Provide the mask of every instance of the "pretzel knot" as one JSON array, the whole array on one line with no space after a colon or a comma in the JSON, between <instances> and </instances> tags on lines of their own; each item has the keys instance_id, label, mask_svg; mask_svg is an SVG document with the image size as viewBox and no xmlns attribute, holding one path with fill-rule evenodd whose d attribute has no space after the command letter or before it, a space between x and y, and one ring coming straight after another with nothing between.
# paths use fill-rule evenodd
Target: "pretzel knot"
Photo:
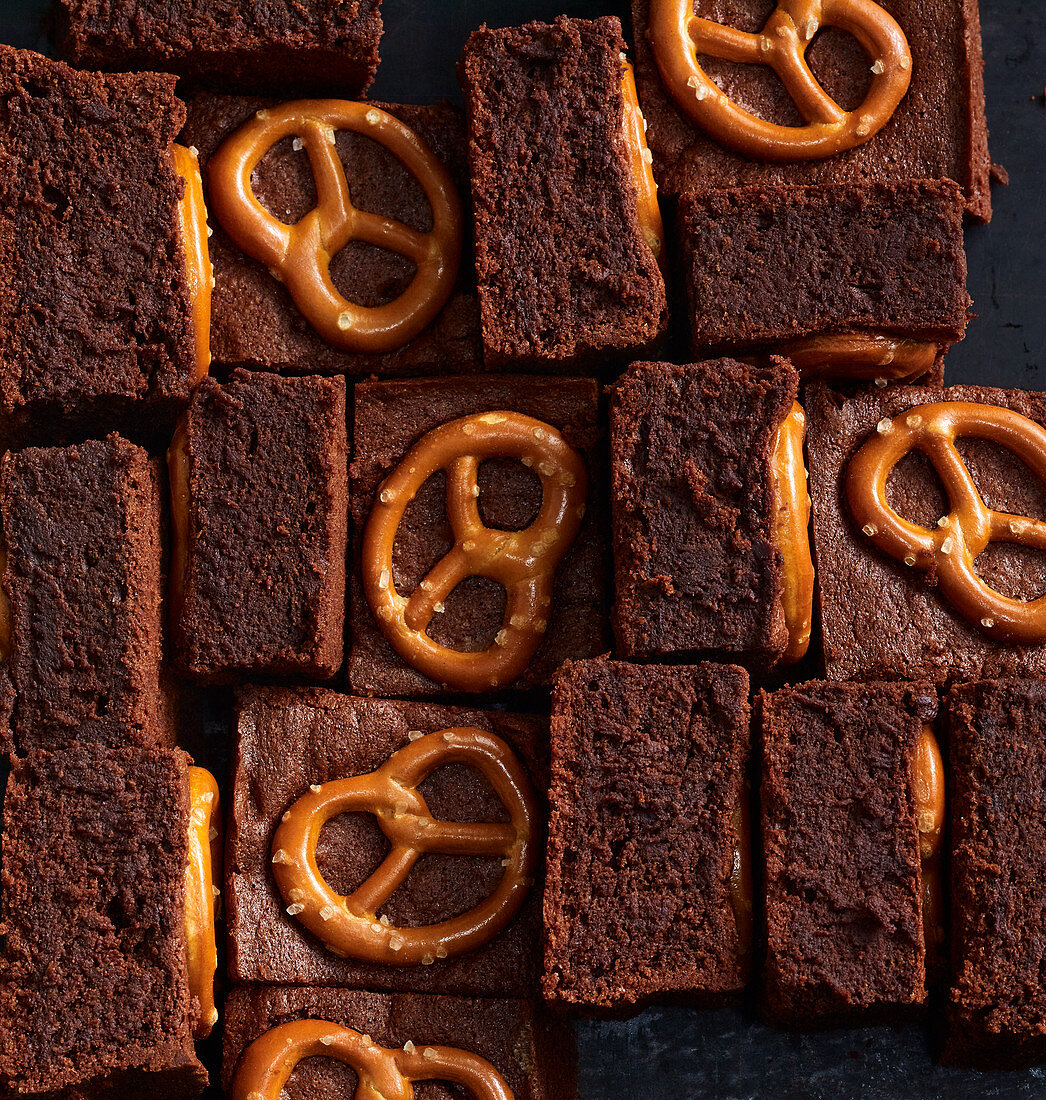
<instances>
[{"instance_id":1,"label":"pretzel knot","mask_svg":"<svg viewBox=\"0 0 1046 1100\"><path fill-rule=\"evenodd\" d=\"M396 751L376 772L311 787L285 814L274 836L272 861L275 880L291 914L336 954L365 961L399 965L423 964L478 948L499 933L517 913L532 882L535 859L533 841L534 797L526 772L507 744L497 736L467 726L429 734ZM399 928L376 914L402 884L420 856L427 853L500 857L505 870L495 890L482 903L462 915L431 925ZM318 869L316 853L322 827L332 818L352 811L374 814L392 849L379 867L350 896L334 893ZM510 816L507 824L453 822L434 819L418 787L434 770L450 764L472 765L484 775Z\"/></svg>"},{"instance_id":2,"label":"pretzel knot","mask_svg":"<svg viewBox=\"0 0 1046 1100\"><path fill-rule=\"evenodd\" d=\"M385 637L406 661L434 680L463 691L480 691L512 682L523 672L542 640L550 613L555 569L577 536L585 511L587 476L584 461L552 426L519 413L501 411L475 415L443 424L421 438L382 485L365 527L362 545L362 576L367 599ZM428 478L443 469L447 475L447 514L456 541L454 547L438 562L408 598L398 593L393 576L393 551L397 532L409 503ZM503 626L487 650L467 653L442 646L425 633L446 599L462 580L479 575L502 583L507 595ZM542 503L536 519L523 530L509 531L486 527L480 519L478 473L482 461L499 457L514 457L535 471L542 483Z\"/></svg>"},{"instance_id":3,"label":"pretzel knot","mask_svg":"<svg viewBox=\"0 0 1046 1100\"><path fill-rule=\"evenodd\" d=\"M904 32L892 16L872 0L781 0L760 33L748 33L693 15L693 0L651 0L649 35L656 63L668 91L682 109L718 142L751 158L783 161L825 158L866 142L885 125L908 90L913 62ZM823 26L834 26L852 34L873 61L871 87L857 110L848 113L823 89L806 61L806 49ZM776 73L807 123L802 126L785 126L756 117L727 96L702 69L697 55L705 55L737 63L769 65Z\"/></svg>"},{"instance_id":4,"label":"pretzel knot","mask_svg":"<svg viewBox=\"0 0 1046 1100\"><path fill-rule=\"evenodd\" d=\"M452 1083L466 1090L473 1100L513 1100L513 1093L494 1066L475 1054L450 1047L406 1045L404 1049L387 1049L376 1044L370 1036L325 1020L303 1019L278 1025L254 1040L239 1062L232 1090L232 1100L276 1100L300 1061L315 1057L332 1058L353 1068L358 1079L354 1100L414 1100L413 1082L433 1080Z\"/></svg>"},{"instance_id":5,"label":"pretzel knot","mask_svg":"<svg viewBox=\"0 0 1046 1100\"><path fill-rule=\"evenodd\" d=\"M877 433L861 447L849 464L845 490L854 520L877 547L911 567L935 573L941 592L965 618L994 640L1005 643L1036 644L1046 641L1046 596L1027 601L1011 598L988 586L975 572L975 559L993 542L1006 542L1046 551L1046 522L988 509L955 443L961 437L986 439L1015 453L1041 481L1046 482L1046 429L1010 409L976 403L946 402L921 406L879 423ZM950 509L934 531L903 519L887 502L887 482L892 469L912 449L922 451L933 465L947 493Z\"/></svg>"},{"instance_id":6,"label":"pretzel knot","mask_svg":"<svg viewBox=\"0 0 1046 1100\"><path fill-rule=\"evenodd\" d=\"M382 352L402 346L433 321L448 300L456 280L461 253L462 213L456 189L446 170L421 138L395 117L369 104L336 100L302 100L259 111L215 152L208 165L210 199L216 215L229 236L247 253L264 264L283 282L299 310L327 342L351 351ZM337 130L353 130L384 145L413 174L423 188L431 208L433 227L428 234L354 206L335 140ZM363 307L344 298L331 280L330 267L333 257L353 239L405 255L417 266L410 286L392 302L376 307ZM301 142L309 159L317 190L317 205L291 226L279 220L263 207L252 188L252 174L264 155L280 140L294 136Z\"/></svg>"}]
</instances>

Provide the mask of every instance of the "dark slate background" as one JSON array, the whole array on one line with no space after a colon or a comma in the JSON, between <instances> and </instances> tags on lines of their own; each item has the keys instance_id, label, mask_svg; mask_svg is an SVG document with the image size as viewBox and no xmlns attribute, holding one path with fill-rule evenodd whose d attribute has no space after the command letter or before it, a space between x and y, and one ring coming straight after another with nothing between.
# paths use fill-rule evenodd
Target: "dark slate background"
<instances>
[{"instance_id":1,"label":"dark slate background","mask_svg":"<svg viewBox=\"0 0 1046 1100\"><path fill-rule=\"evenodd\" d=\"M940 1069L931 1060L932 1042L924 1030L864 1029L800 1037L762 1027L749 1009L699 1010L662 1007L625 1022L584 1022L578 1028L581 1069L580 1100L673 1100L767 1098L778 1100L886 1100L971 1100L982 1097L1046 1097L1046 1070L985 1074ZM977 316L965 341L949 353L947 381L1043 389L1046 334L1046 0L981 0L992 157L1009 171L1010 186L993 188L993 223L968 229L969 289ZM624 4L605 0L384 0L383 61L371 95L388 101L424 102L443 97L461 101L454 68L468 33L479 24L508 25L564 13L582 16L619 13L630 33ZM50 47L44 20L49 0L0 0L0 41L48 51Z\"/></svg>"}]
</instances>

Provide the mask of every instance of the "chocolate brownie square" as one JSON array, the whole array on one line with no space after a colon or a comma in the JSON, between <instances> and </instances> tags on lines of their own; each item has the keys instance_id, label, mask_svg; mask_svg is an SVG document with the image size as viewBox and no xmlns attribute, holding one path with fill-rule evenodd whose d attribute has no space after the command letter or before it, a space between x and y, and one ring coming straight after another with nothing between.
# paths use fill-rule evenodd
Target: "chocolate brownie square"
<instances>
[{"instance_id":1,"label":"chocolate brownie square","mask_svg":"<svg viewBox=\"0 0 1046 1100\"><path fill-rule=\"evenodd\" d=\"M950 776L952 985L949 994L944 1057L947 1062L984 1068L1015 1068L1046 1060L1046 991L1043 987L1044 945L1042 930L1044 897L1042 872L1046 825L1042 793L1046 784L1046 749L1041 732L1046 721L1046 684L1038 680L1003 680L959 685L948 694Z\"/></svg>"},{"instance_id":2,"label":"chocolate brownie square","mask_svg":"<svg viewBox=\"0 0 1046 1100\"><path fill-rule=\"evenodd\" d=\"M658 657L673 654L713 654L767 667L781 659L791 644L785 606L786 566L777 518L784 503L775 487L775 467L780 431L795 402L798 382L794 370L781 360L770 368L755 368L729 359L679 366L663 363L635 363L611 390L610 415L613 543L616 595L612 618L620 654L630 657ZM805 522L800 522L801 539L805 541Z\"/></svg>"},{"instance_id":3,"label":"chocolate brownie square","mask_svg":"<svg viewBox=\"0 0 1046 1100\"><path fill-rule=\"evenodd\" d=\"M678 225L688 297L692 346L695 356L753 351L786 355L802 375L872 378L912 378L933 370L949 346L964 337L970 300L967 294L961 192L952 181L901 181L868 185L756 186L727 191L688 192L678 200Z\"/></svg>"},{"instance_id":4,"label":"chocolate brownie square","mask_svg":"<svg viewBox=\"0 0 1046 1100\"><path fill-rule=\"evenodd\" d=\"M447 687L408 663L393 647L367 602L362 575L363 543L368 521L378 504L381 487L419 441L432 446L434 430L464 417L481 418L469 428L500 430L502 413L523 414L540 422L542 456L529 468L511 457L510 447L478 465L478 520L486 529L483 538L498 540L501 532L543 527L542 540L551 532L540 510L557 488L556 478L566 477L547 431L553 428L580 456L587 471L587 492L580 530L556 569L541 641L522 673L511 683L490 679L485 686L526 688L548 684L563 659L595 656L607 650L601 481L597 389L594 380L504 376L496 378L467 377L364 383L356 385L351 500L354 537L354 569L351 577L349 679L353 692L366 695L413 695L445 692ZM445 474L439 471L421 486L397 528L389 580L400 594L416 591L458 540L452 525L449 454ZM428 636L437 644L458 651L494 651L512 624L503 586L488 575L467 577L445 598L432 619ZM545 551L540 547L531 568L540 570ZM566 531L569 515L551 525ZM580 480L567 491L580 491Z\"/></svg>"},{"instance_id":5,"label":"chocolate brownie square","mask_svg":"<svg viewBox=\"0 0 1046 1100\"><path fill-rule=\"evenodd\" d=\"M326 341L301 312L284 285L262 264L238 248L215 216L210 248L215 280L211 336L214 358L222 363L289 372L395 375L475 370L482 366L475 279L467 248L461 258L456 284L448 301L433 322L402 346L383 352L348 351ZM387 148L363 134L338 129L334 140L354 205L427 233L433 226L430 203L419 182ZM403 295L414 278L416 268L408 257L353 239L333 259L330 270L334 285L345 297L365 307L380 307ZM291 225L317 205L317 191L308 155L300 138L287 137L276 144L254 171L251 184L259 200L273 215ZM418 135L448 172L465 207L468 200L468 174L464 123L460 112L446 103L424 106L375 103L370 105L394 116ZM208 177L208 163L218 147L261 110L272 109L276 100L202 94L190 101L183 140L198 149L210 207L214 208L213 183Z\"/></svg>"},{"instance_id":6,"label":"chocolate brownie square","mask_svg":"<svg viewBox=\"0 0 1046 1100\"><path fill-rule=\"evenodd\" d=\"M382 990L528 997L536 988L541 896L531 888L517 914L495 938L463 954L431 955L422 965L394 965L337 955L297 919L303 906L281 893L273 866L288 862L283 850L274 848L275 834L289 808L317 786L373 772L423 735L466 726L492 732L508 744L538 792L547 789L547 727L542 719L431 704L361 699L318 689L245 689L240 696L231 819L226 863L230 977L237 981L341 985ZM377 921L390 921L395 930L445 921L480 906L495 892L505 872L501 850L495 856L423 854L400 885L377 909ZM324 825L316 858L320 872L338 894L352 894L377 870L390 848L375 819L375 811L343 813ZM476 767L450 762L438 765L420 789L434 817L445 821L506 822L508 808ZM544 834L544 809L540 798L531 827L539 845Z\"/></svg>"},{"instance_id":7,"label":"chocolate brownie square","mask_svg":"<svg viewBox=\"0 0 1046 1100\"><path fill-rule=\"evenodd\" d=\"M848 496L851 465L857 452L875 440L907 439L912 449L893 469L885 496L890 508L925 531L925 538L943 531L964 499L953 484L951 500L932 464L911 442L929 432L935 415L925 407L945 401L995 406L995 417L1011 418L1009 411L1046 426L1046 401L1041 394L966 386L935 390L917 387L897 387L846 398L816 383L807 389L808 447L821 626L826 676L832 680L929 678L939 682L1046 673L1046 643L1004 641L990 631L995 624L990 610L968 618L944 592L939 564L926 565L907 549L895 557L877 547L885 523L857 518ZM1036 518L1046 514L1046 487L1012 450L983 438L959 437L956 448L986 506L1014 516ZM1046 591L1046 554L1033 548L995 541L976 557L972 572L999 595L1030 602ZM865 496L875 489L875 477L862 474L859 487Z\"/></svg>"},{"instance_id":8,"label":"chocolate brownie square","mask_svg":"<svg viewBox=\"0 0 1046 1100\"><path fill-rule=\"evenodd\" d=\"M9 1080L16 1095L73 1095L90 1100L103 1097L143 1100L160 1096L174 1100L200 1095L208 1076L194 1052L186 956L186 878L190 808L187 758L183 753L135 748L110 749L80 743L60 752L37 751L17 762L9 779L4 813L2 914L5 937L0 975L0 1080Z\"/></svg>"},{"instance_id":9,"label":"chocolate brownie square","mask_svg":"<svg viewBox=\"0 0 1046 1100\"><path fill-rule=\"evenodd\" d=\"M937 714L937 697L929 684L838 684L814 682L759 695L757 705L761 735L762 770L760 792L767 941L763 997L763 1011L772 1022L790 1026L824 1025L854 1019L898 1019L926 1000L926 952L923 922L920 814L925 808L915 768L924 728Z\"/></svg>"},{"instance_id":10,"label":"chocolate brownie square","mask_svg":"<svg viewBox=\"0 0 1046 1100\"><path fill-rule=\"evenodd\" d=\"M6 560L2 582L9 630L4 648L9 654L5 671L14 694L9 718L18 750L62 747L74 740L112 745L173 743L168 685L161 671L163 578L160 485L157 466L142 449L116 436L64 448L33 448L5 454L0 464L0 516Z\"/></svg>"},{"instance_id":11,"label":"chocolate brownie square","mask_svg":"<svg viewBox=\"0 0 1046 1100\"><path fill-rule=\"evenodd\" d=\"M746 773L750 754L748 676L743 669L727 665L643 666L602 659L565 663L557 677L552 700L552 767L548 859L544 905L544 997L556 1006L594 1010L631 1008L652 997L681 994L706 997L739 992L747 982L751 965L752 893Z\"/></svg>"},{"instance_id":12,"label":"chocolate brownie square","mask_svg":"<svg viewBox=\"0 0 1046 1100\"><path fill-rule=\"evenodd\" d=\"M633 130L623 87L624 44L618 19L609 17L590 21L560 17L552 24L535 23L499 30L482 27L468 38L460 69L469 121L469 153L475 221L474 236L485 359L488 365L570 370L580 363L600 365L648 350L664 333L667 321L665 288L657 257L657 234L644 218L645 149L640 125Z\"/></svg>"},{"instance_id":13,"label":"chocolate brownie square","mask_svg":"<svg viewBox=\"0 0 1046 1100\"><path fill-rule=\"evenodd\" d=\"M322 1020L368 1035L379 1047L422 1052L429 1046L448 1047L475 1055L492 1065L516 1100L573 1100L577 1093L574 1042L568 1025L551 1019L522 1000L480 999L410 994L381 994L341 988L255 986L234 989L227 998L222 1082L230 1090L246 1047L273 1028L306 1020ZM343 1100L353 1094L358 1075L346 1064L331 1058L304 1060L292 1074L282 1093L286 1100ZM447 1082L426 1081L415 1088L419 1100L454 1100L465 1094Z\"/></svg>"},{"instance_id":14,"label":"chocolate brownie square","mask_svg":"<svg viewBox=\"0 0 1046 1100\"><path fill-rule=\"evenodd\" d=\"M0 439L6 445L61 441L68 433L98 434L115 427L155 435L169 429L188 398L196 369L191 297L178 203L185 183L176 173L171 147L184 119L184 106L174 95L174 78L156 74L108 75L80 72L31 52L0 45Z\"/></svg>"},{"instance_id":15,"label":"chocolate brownie square","mask_svg":"<svg viewBox=\"0 0 1046 1100\"><path fill-rule=\"evenodd\" d=\"M175 535L171 582L173 635L181 670L194 678L215 681L250 672L329 678L339 670L343 658L348 507L345 384L341 378L289 377L235 371L224 386L209 377L198 386L169 451Z\"/></svg>"},{"instance_id":16,"label":"chocolate brownie square","mask_svg":"<svg viewBox=\"0 0 1046 1100\"><path fill-rule=\"evenodd\" d=\"M637 82L658 184L667 193L753 185L844 183L857 185L901 179L953 179L963 188L967 212L981 222L990 220L989 161L984 103L981 34L977 0L882 0L878 3L901 27L911 52L911 80L906 94L885 126L863 144L820 160L753 160L728 149L704 133L669 95L659 72L649 36L651 6L660 0L632 0ZM807 62L824 89L847 111L856 110L864 100L876 71L857 39L831 26L820 29L806 51ZM789 126L801 126L805 121L781 81L765 65L739 64L699 57L703 70L733 101L759 118ZM760 33L775 6L774 0L694 0L695 15L747 32Z\"/></svg>"},{"instance_id":17,"label":"chocolate brownie square","mask_svg":"<svg viewBox=\"0 0 1046 1100\"><path fill-rule=\"evenodd\" d=\"M262 91L275 87L288 91L326 91L347 98L360 98L373 79L379 62L378 48L383 28L379 0L277 0L263 4L245 4L240 0L62 0L58 19L60 47L68 61L82 68L128 71L153 70L175 73L199 85L233 91Z\"/></svg>"}]
</instances>

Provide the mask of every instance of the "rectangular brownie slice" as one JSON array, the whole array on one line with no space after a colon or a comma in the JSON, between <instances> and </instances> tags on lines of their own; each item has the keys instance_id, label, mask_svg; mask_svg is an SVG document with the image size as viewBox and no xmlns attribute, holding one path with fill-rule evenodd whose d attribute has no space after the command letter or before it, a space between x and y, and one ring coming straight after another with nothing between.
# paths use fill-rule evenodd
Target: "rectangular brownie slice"
<instances>
[{"instance_id":1,"label":"rectangular brownie slice","mask_svg":"<svg viewBox=\"0 0 1046 1100\"><path fill-rule=\"evenodd\" d=\"M750 751L748 677L744 670L730 665L642 666L601 659L565 663L557 678L552 697L552 769L548 855L544 904L544 997L554 1005L572 1009L611 1010L634 1007L650 998L678 994L702 996L737 993L746 985L751 967L752 896L747 771Z\"/></svg>"},{"instance_id":2,"label":"rectangular brownie slice","mask_svg":"<svg viewBox=\"0 0 1046 1100\"><path fill-rule=\"evenodd\" d=\"M665 286L641 213L642 185L634 170L646 149L633 149L629 115L622 87L624 48L619 20L609 17L589 21L560 17L552 24L535 23L499 30L482 27L467 40L460 71L467 105L476 259L485 359L488 365L568 370L583 362L602 365L649 348L664 333L667 321Z\"/></svg>"},{"instance_id":3,"label":"rectangular brownie slice","mask_svg":"<svg viewBox=\"0 0 1046 1100\"><path fill-rule=\"evenodd\" d=\"M543 719L432 704L360 699L319 689L246 689L240 694L230 828L226 863L230 977L238 981L342 985L369 989L490 996L529 996L537 985L540 890L528 889L521 911L494 938L462 954L430 955L423 964L397 965L337 955L297 918L302 907L282 894L275 872L288 862L274 837L288 809L317 786L371 773L420 736L465 726L491 732L507 743L539 793L532 842L540 846L544 835L543 793L547 788L547 726ZM472 910L492 895L505 872L500 850L495 856L424 854L376 912L398 928L434 924ZM390 847L375 818L379 808L339 815L323 827L316 865L333 890L346 896L359 888L381 864ZM446 821L507 822L507 807L478 769L461 763L441 763L420 788L433 816Z\"/></svg>"},{"instance_id":4,"label":"rectangular brownie slice","mask_svg":"<svg viewBox=\"0 0 1046 1100\"><path fill-rule=\"evenodd\" d=\"M774 466L776 436L795 401L798 382L794 371L780 360L771 368L755 368L728 358L696 364L635 363L611 390L610 413L613 547L616 590L612 620L620 654L630 657L653 657L674 654L712 654L762 665L775 664L785 653L789 635L784 606L784 563L777 536Z\"/></svg>"},{"instance_id":5,"label":"rectangular brownie slice","mask_svg":"<svg viewBox=\"0 0 1046 1100\"><path fill-rule=\"evenodd\" d=\"M2 580L9 620L7 675L14 692L10 720L18 750L62 747L73 739L112 745L168 743L174 740L167 687L162 672L162 633L163 575L159 471L144 450L116 436L64 448L32 448L6 454L0 462L0 517L6 561Z\"/></svg>"},{"instance_id":6,"label":"rectangular brownie slice","mask_svg":"<svg viewBox=\"0 0 1046 1100\"><path fill-rule=\"evenodd\" d=\"M396 375L476 370L482 363L474 273L466 241L455 286L446 305L428 326L403 345L386 352L347 351L326 341L300 311L287 290L264 265L241 250L212 215L211 258L214 270L211 337L214 359L225 364L296 373L331 373ZM346 130L337 130L334 144L344 169L352 202L361 209L397 220L423 233L432 228L432 210L420 183L389 150L367 136ZM415 265L405 256L353 239L334 256L330 270L335 287L347 298L366 307L379 307L402 295L415 275ZM300 141L288 136L275 145L251 175L254 192L269 211L290 225L317 205L316 188L308 156ZM449 173L466 212L468 207L468 174L464 120L458 110L446 103L423 106L375 103L370 105L394 116L419 136ZM278 101L252 97L201 94L190 101L183 141L197 147L210 207L215 205L207 166L216 149L261 110L272 108Z\"/></svg>"},{"instance_id":7,"label":"rectangular brownie slice","mask_svg":"<svg viewBox=\"0 0 1046 1100\"><path fill-rule=\"evenodd\" d=\"M1002 642L986 632L985 624L966 618L945 594L935 572L918 565L915 555L891 556L874 543L882 522L858 523L848 497L849 470L855 455L866 443L924 430L931 415L924 407L945 401L984 404L1012 412L1046 426L1046 401L1040 393L965 386L935 390L918 387L896 387L846 398L817 383L807 389L808 447L819 604L826 676L832 680L929 678L938 681L1033 675L1046 673L1046 643ZM1046 516L1046 487L1014 452L983 438L959 438L957 450L983 500L996 511L1034 518ZM904 518L933 534L961 499L950 499L925 454L914 452L901 459L888 479L888 504ZM975 559L974 571L992 590L1025 602L1036 599L1046 590L1046 557L1038 550L996 541ZM875 481L864 476L860 487L870 491Z\"/></svg>"},{"instance_id":8,"label":"rectangular brownie slice","mask_svg":"<svg viewBox=\"0 0 1046 1100\"><path fill-rule=\"evenodd\" d=\"M935 719L938 698L929 684L838 684L813 682L758 695L762 766L760 793L767 941L762 1008L771 1022L792 1026L822 1025L860 1018L893 1020L926 1000L926 953L923 923L919 788L916 779L916 757L924 727Z\"/></svg>"},{"instance_id":9,"label":"rectangular brownie slice","mask_svg":"<svg viewBox=\"0 0 1046 1100\"><path fill-rule=\"evenodd\" d=\"M245 4L240 0L60 0L59 37L62 54L77 67L112 70L156 70L178 74L196 84L232 91L264 90L277 86L289 92L329 92L345 98L360 98L373 79L379 62L378 48L383 28L379 0L277 0L263 4Z\"/></svg>"},{"instance_id":10,"label":"rectangular brownie slice","mask_svg":"<svg viewBox=\"0 0 1046 1100\"><path fill-rule=\"evenodd\" d=\"M393 647L367 602L361 570L364 534L383 482L402 465L409 450L432 431L460 418L510 412L531 417L557 432L580 456L589 476L580 530L556 569L541 642L522 673L513 683L487 683L490 688L547 686L563 659L594 656L607 650L604 547L601 526L604 509L597 386L593 380L503 376L496 378L463 377L362 383L356 386L351 498L354 539L354 566L351 578L349 680L353 692L366 695L410 695L443 693L448 689L407 662ZM453 529L446 475L438 473L423 483L396 530L391 581L402 596L417 590L457 540ZM515 531L536 523L543 500L563 475L547 437L541 443L550 449L529 468L509 455L483 461L478 474L480 522L487 528ZM507 628L503 586L488 575L467 577L445 598L427 630L434 642L458 651L480 651L500 645L499 633ZM538 475L550 482L547 494ZM543 554L535 553L536 569Z\"/></svg>"},{"instance_id":11,"label":"rectangular brownie slice","mask_svg":"<svg viewBox=\"0 0 1046 1100\"><path fill-rule=\"evenodd\" d=\"M187 400L195 374L195 348L190 291L178 204L184 184L176 173L171 146L184 120L184 106L174 95L174 78L156 74L109 75L80 72L31 52L0 45L0 441L9 446L25 441L56 442L68 433L97 434L115 427L156 437L168 429Z\"/></svg>"},{"instance_id":12,"label":"rectangular brownie slice","mask_svg":"<svg viewBox=\"0 0 1046 1100\"><path fill-rule=\"evenodd\" d=\"M55 1094L144 1100L161 1095L172 1100L198 1096L207 1083L207 1073L194 1054L186 958L185 895L190 803L186 756L182 752L76 745L61 752L38 751L17 762L9 780L4 814L2 915L5 938L0 975L0 1080L9 1079L17 1095Z\"/></svg>"},{"instance_id":13,"label":"rectangular brownie slice","mask_svg":"<svg viewBox=\"0 0 1046 1100\"><path fill-rule=\"evenodd\" d=\"M207 377L197 388L170 450L175 539L171 584L173 637L181 670L194 678L215 681L250 672L329 678L339 670L343 659L348 508L345 385L341 378L291 378L235 371L224 386Z\"/></svg>"},{"instance_id":14,"label":"rectangular brownie slice","mask_svg":"<svg viewBox=\"0 0 1046 1100\"><path fill-rule=\"evenodd\" d=\"M953 181L900 181L869 185L769 186L685 193L678 202L678 224L688 298L692 348L696 356L744 351L774 352L790 357L801 374L865 378L917 377L933 369L940 355L965 334L968 307L961 193ZM843 351L827 360L818 351L844 335L840 345L858 350L867 343L868 353L848 359Z\"/></svg>"},{"instance_id":15,"label":"rectangular brownie slice","mask_svg":"<svg viewBox=\"0 0 1046 1100\"><path fill-rule=\"evenodd\" d=\"M632 0L637 83L658 185L667 193L756 185L839 183L859 185L901 179L953 179L963 188L967 212L978 220L990 221L989 159L984 101L981 32L977 0L881 0L880 5L900 24L911 53L911 79L907 92L887 124L866 143L823 159L753 160L727 148L703 132L666 90L650 39L652 0ZM858 109L871 85L874 62L853 37L831 26L820 29L804 54L821 86L846 110ZM796 127L804 122L783 83L765 65L732 63L700 56L701 68L731 99L758 118ZM760 33L774 7L768 0L694 0L695 15L747 32Z\"/></svg>"},{"instance_id":16,"label":"rectangular brownie slice","mask_svg":"<svg viewBox=\"0 0 1046 1100\"><path fill-rule=\"evenodd\" d=\"M1044 967L1042 854L1046 843L1046 818L1042 794L1046 780L1046 752L1042 732L1046 718L1046 684L1038 680L997 680L954 686L948 696L949 750L951 786L951 943L952 973L943 1056L947 1062L987 1069L1023 1067L1046 1059L1046 992L1041 981Z\"/></svg>"},{"instance_id":17,"label":"rectangular brownie slice","mask_svg":"<svg viewBox=\"0 0 1046 1100\"><path fill-rule=\"evenodd\" d=\"M230 1090L245 1049L260 1036L274 1028L305 1020L323 1020L367 1035L381 1048L423 1052L427 1046L448 1047L476 1055L493 1067L516 1100L573 1100L577 1093L574 1042L569 1025L549 1018L527 1001L363 992L350 988L252 986L233 989L226 1002L222 1082ZM352 1095L357 1078L350 1067L331 1058L302 1061L281 1093L285 1100L341 1100ZM453 1100L466 1094L450 1083L433 1081L416 1085L419 1100Z\"/></svg>"}]
</instances>

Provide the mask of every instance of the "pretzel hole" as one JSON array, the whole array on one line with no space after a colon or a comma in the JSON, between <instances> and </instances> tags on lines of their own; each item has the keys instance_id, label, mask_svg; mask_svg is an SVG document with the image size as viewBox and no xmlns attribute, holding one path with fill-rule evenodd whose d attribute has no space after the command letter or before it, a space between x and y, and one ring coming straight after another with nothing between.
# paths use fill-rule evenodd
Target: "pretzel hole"
<instances>
[{"instance_id":1,"label":"pretzel hole","mask_svg":"<svg viewBox=\"0 0 1046 1100\"><path fill-rule=\"evenodd\" d=\"M303 146L296 148L300 141L292 136L282 139L266 151L253 172L251 183L256 198L271 215L287 225L293 225L317 205L317 192L308 155Z\"/></svg>"},{"instance_id":2,"label":"pretzel hole","mask_svg":"<svg viewBox=\"0 0 1046 1100\"><path fill-rule=\"evenodd\" d=\"M403 163L378 141L352 131L339 131L336 136L336 148L344 169L352 203L358 209L399 221L422 233L431 232L434 223L432 210L423 187ZM418 129L422 137L426 137L423 127Z\"/></svg>"},{"instance_id":3,"label":"pretzel hole","mask_svg":"<svg viewBox=\"0 0 1046 1100\"><path fill-rule=\"evenodd\" d=\"M343 1096L347 1098L355 1096L359 1080L358 1075L349 1065L335 1058L318 1056L304 1059L296 1065L280 1094L281 1100L312 1100L317 1096ZM359 1021L360 1029L366 1031L363 1021Z\"/></svg>"},{"instance_id":4,"label":"pretzel hole","mask_svg":"<svg viewBox=\"0 0 1046 1100\"><path fill-rule=\"evenodd\" d=\"M866 98L872 84L871 66L876 59L869 56L854 36L836 27L826 26L820 29L808 47L806 54L807 63L824 90L846 111L855 111Z\"/></svg>"},{"instance_id":5,"label":"pretzel hole","mask_svg":"<svg viewBox=\"0 0 1046 1100\"><path fill-rule=\"evenodd\" d=\"M781 80L772 69L764 65L738 63L698 53L698 62L706 74L725 95L757 118L780 125L797 127L804 125L805 121Z\"/></svg>"},{"instance_id":6,"label":"pretzel hole","mask_svg":"<svg viewBox=\"0 0 1046 1100\"><path fill-rule=\"evenodd\" d=\"M401 296L408 288L416 275L417 267L413 261L395 252L362 241L352 240L333 257L330 267L331 278L337 290L348 300L366 308L384 305Z\"/></svg>"},{"instance_id":7,"label":"pretzel hole","mask_svg":"<svg viewBox=\"0 0 1046 1100\"><path fill-rule=\"evenodd\" d=\"M1013 452L990 441L977 439L959 439L957 447L976 483L987 506L992 509L1036 519L1046 519L1046 486L1030 468Z\"/></svg>"},{"instance_id":8,"label":"pretzel hole","mask_svg":"<svg viewBox=\"0 0 1046 1100\"><path fill-rule=\"evenodd\" d=\"M891 472L887 481L887 501L897 514L914 523L931 530L936 529L938 520L949 512L950 506L945 489L934 467L920 451L911 451L900 460Z\"/></svg>"},{"instance_id":9,"label":"pretzel hole","mask_svg":"<svg viewBox=\"0 0 1046 1100\"><path fill-rule=\"evenodd\" d=\"M390 851L390 843L371 814L355 812L338 815L326 822L321 830L317 847L317 867L332 889L343 896L349 894L361 885L380 865Z\"/></svg>"},{"instance_id":10,"label":"pretzel hole","mask_svg":"<svg viewBox=\"0 0 1046 1100\"><path fill-rule=\"evenodd\" d=\"M975 562L975 571L987 585L1008 597L1026 601L1034 600L1046 594L1046 552L1025 546L998 542L989 544Z\"/></svg>"}]
</instances>

